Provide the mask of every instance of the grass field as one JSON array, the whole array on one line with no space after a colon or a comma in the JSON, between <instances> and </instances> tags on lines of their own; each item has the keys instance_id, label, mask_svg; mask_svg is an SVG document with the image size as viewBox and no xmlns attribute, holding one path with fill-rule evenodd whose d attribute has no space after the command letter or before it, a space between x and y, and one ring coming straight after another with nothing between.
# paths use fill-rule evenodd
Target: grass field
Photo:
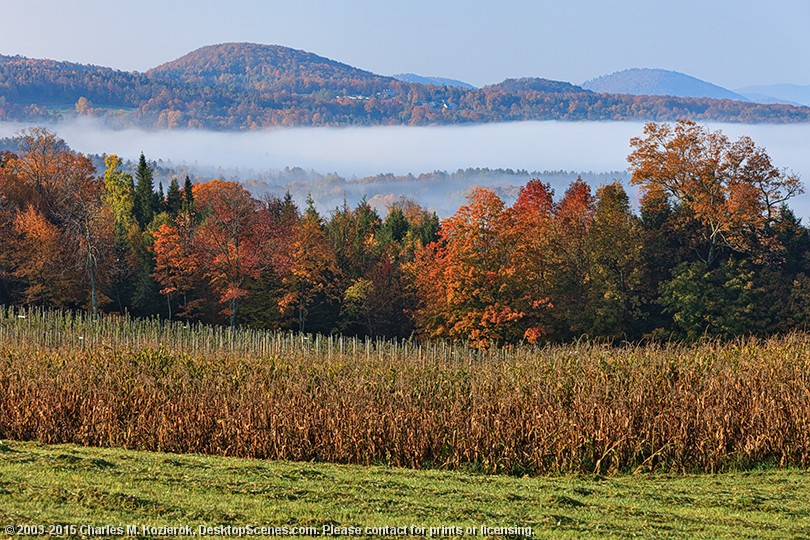
<instances>
[{"instance_id":1,"label":"grass field","mask_svg":"<svg viewBox=\"0 0 810 540\"><path fill-rule=\"evenodd\" d=\"M433 527L477 528L476 537L503 537L498 534L481 534L481 527L531 527L534 538L810 538L810 474L802 470L768 470L710 475L670 475L570 476L519 478L454 471L418 471L386 467L298 463L104 449L5 441L0 446L0 531L9 525L75 526L78 538L81 525L138 527L138 534L122 536L147 538L159 535L143 526L190 527L197 534L200 526L233 526L311 527L320 533L327 527L358 527L362 537L366 527L406 527L409 537L420 527L428 537ZM454 531L445 529L435 536L452 537Z\"/></svg>"}]
</instances>

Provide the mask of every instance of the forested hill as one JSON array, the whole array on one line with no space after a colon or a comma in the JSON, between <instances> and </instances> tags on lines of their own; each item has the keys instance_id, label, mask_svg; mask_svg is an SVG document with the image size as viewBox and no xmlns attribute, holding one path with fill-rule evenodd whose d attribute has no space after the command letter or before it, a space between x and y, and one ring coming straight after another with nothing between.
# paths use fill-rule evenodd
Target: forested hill
<instances>
[{"instance_id":1,"label":"forested hill","mask_svg":"<svg viewBox=\"0 0 810 540\"><path fill-rule=\"evenodd\" d=\"M333 91L350 90L360 92L378 92L397 82L395 79L378 75L326 58L310 53L276 45L261 45L249 43L228 43L200 48L180 58L147 71L146 75L155 80L205 85L241 91L269 91L311 94L322 90Z\"/></svg>"},{"instance_id":2,"label":"forested hill","mask_svg":"<svg viewBox=\"0 0 810 540\"><path fill-rule=\"evenodd\" d=\"M55 121L80 116L99 117L118 127L189 128L240 130L277 126L310 125L422 125L531 120L641 120L669 121L682 118L704 121L765 123L810 122L810 107L765 104L719 99L598 93L569 83L538 78L512 79L482 88L467 88L406 82L368 72L318 55L281 46L240 43L229 43L205 47L143 73L118 71L110 68L13 56L0 56L0 120Z\"/></svg>"}]
</instances>

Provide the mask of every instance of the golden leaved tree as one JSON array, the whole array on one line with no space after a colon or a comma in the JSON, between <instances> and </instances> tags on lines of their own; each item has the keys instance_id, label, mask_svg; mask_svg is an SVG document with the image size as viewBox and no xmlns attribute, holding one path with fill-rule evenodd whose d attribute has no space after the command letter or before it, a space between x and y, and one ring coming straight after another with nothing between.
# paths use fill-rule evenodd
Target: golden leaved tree
<instances>
[{"instance_id":1,"label":"golden leaved tree","mask_svg":"<svg viewBox=\"0 0 810 540\"><path fill-rule=\"evenodd\" d=\"M645 137L630 140L633 151L628 158L633 184L641 186L643 199L669 205L685 219L695 219L699 224L700 243L695 250L698 257L708 266L713 266L722 250L729 250L762 259L781 249L770 231L771 225L780 219L782 203L804 191L797 176L789 174L773 165L768 154L748 137L742 137L733 143L721 131L712 131L691 121L679 121L675 125L650 123L644 127Z\"/></svg>"}]
</instances>

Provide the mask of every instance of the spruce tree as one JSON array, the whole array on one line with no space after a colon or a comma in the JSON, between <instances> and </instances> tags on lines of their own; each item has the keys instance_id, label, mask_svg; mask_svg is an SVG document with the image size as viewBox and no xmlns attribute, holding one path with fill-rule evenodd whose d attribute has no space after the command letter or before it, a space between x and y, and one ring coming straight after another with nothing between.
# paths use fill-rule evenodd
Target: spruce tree
<instances>
[{"instance_id":1,"label":"spruce tree","mask_svg":"<svg viewBox=\"0 0 810 540\"><path fill-rule=\"evenodd\" d=\"M320 214L315 206L314 200L311 194L308 194L306 201L307 206L304 213L304 219L309 220L316 223L320 226L322 226L323 222Z\"/></svg>"},{"instance_id":2,"label":"spruce tree","mask_svg":"<svg viewBox=\"0 0 810 540\"><path fill-rule=\"evenodd\" d=\"M133 212L138 223L141 229L145 229L151 222L155 214L156 198L154 191L153 178L153 174L151 168L148 164L143 153L141 152L136 174L135 198Z\"/></svg>"},{"instance_id":3,"label":"spruce tree","mask_svg":"<svg viewBox=\"0 0 810 540\"><path fill-rule=\"evenodd\" d=\"M179 184L176 178L172 178L167 192L166 201L166 210L172 217L176 217L182 208L183 203L182 196L180 192Z\"/></svg>"},{"instance_id":4,"label":"spruce tree","mask_svg":"<svg viewBox=\"0 0 810 540\"><path fill-rule=\"evenodd\" d=\"M422 242L422 245L426 245L437 240L440 227L440 221L436 213L434 211L433 213L416 226L412 228Z\"/></svg>"},{"instance_id":5,"label":"spruce tree","mask_svg":"<svg viewBox=\"0 0 810 540\"><path fill-rule=\"evenodd\" d=\"M410 226L401 208L395 205L389 212L382 226L382 233L385 238L391 241L400 242L406 235L410 227Z\"/></svg>"},{"instance_id":6,"label":"spruce tree","mask_svg":"<svg viewBox=\"0 0 810 540\"><path fill-rule=\"evenodd\" d=\"M296 223L299 219L299 210L293 200L291 193L287 191L282 201L280 215L283 223L289 224Z\"/></svg>"},{"instance_id":7,"label":"spruce tree","mask_svg":"<svg viewBox=\"0 0 810 540\"><path fill-rule=\"evenodd\" d=\"M183 205L185 210L190 211L193 209L193 186L188 174L185 179L183 190Z\"/></svg>"},{"instance_id":8,"label":"spruce tree","mask_svg":"<svg viewBox=\"0 0 810 540\"><path fill-rule=\"evenodd\" d=\"M166 205L164 192L162 182L159 182L158 190L155 195L154 212L156 214L166 211Z\"/></svg>"}]
</instances>

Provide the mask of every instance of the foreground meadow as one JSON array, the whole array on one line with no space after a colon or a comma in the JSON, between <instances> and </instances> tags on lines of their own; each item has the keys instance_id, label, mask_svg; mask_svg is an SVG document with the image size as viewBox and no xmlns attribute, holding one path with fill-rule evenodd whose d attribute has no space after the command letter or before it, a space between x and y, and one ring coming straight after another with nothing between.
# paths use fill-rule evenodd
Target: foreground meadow
<instances>
[{"instance_id":1,"label":"foreground meadow","mask_svg":"<svg viewBox=\"0 0 810 540\"><path fill-rule=\"evenodd\" d=\"M350 526L361 533L350 535L383 538L385 534L365 535L369 526L374 532L407 528L406 536L429 536L434 526L436 536L452 537L475 526L475 537L503 537L496 528L520 527L535 538L801 538L810 537L810 483L807 472L796 470L769 470L703 475L642 474L607 477L597 475L518 478L456 471L417 471L387 467L300 463L129 451L8 441L0 446L0 526L16 525L21 533L24 525L74 527L79 538L83 526L123 528L125 533L96 536L153 538L160 536L160 527L191 528L198 537L201 525L211 530L210 538L232 536L241 527L305 528L300 536L349 536L338 532ZM138 528L126 535L126 526Z\"/></svg>"},{"instance_id":2,"label":"foreground meadow","mask_svg":"<svg viewBox=\"0 0 810 540\"><path fill-rule=\"evenodd\" d=\"M0 438L181 453L195 453L280 460L387 465L419 469L432 468L526 475L573 473L704 472L755 469L765 466L807 467L810 458L810 335L796 334L769 340L745 340L724 344L609 347L595 344L483 351L442 343L425 345L302 336L114 318L97 320L69 314L6 310L0 319Z\"/></svg>"}]
</instances>

